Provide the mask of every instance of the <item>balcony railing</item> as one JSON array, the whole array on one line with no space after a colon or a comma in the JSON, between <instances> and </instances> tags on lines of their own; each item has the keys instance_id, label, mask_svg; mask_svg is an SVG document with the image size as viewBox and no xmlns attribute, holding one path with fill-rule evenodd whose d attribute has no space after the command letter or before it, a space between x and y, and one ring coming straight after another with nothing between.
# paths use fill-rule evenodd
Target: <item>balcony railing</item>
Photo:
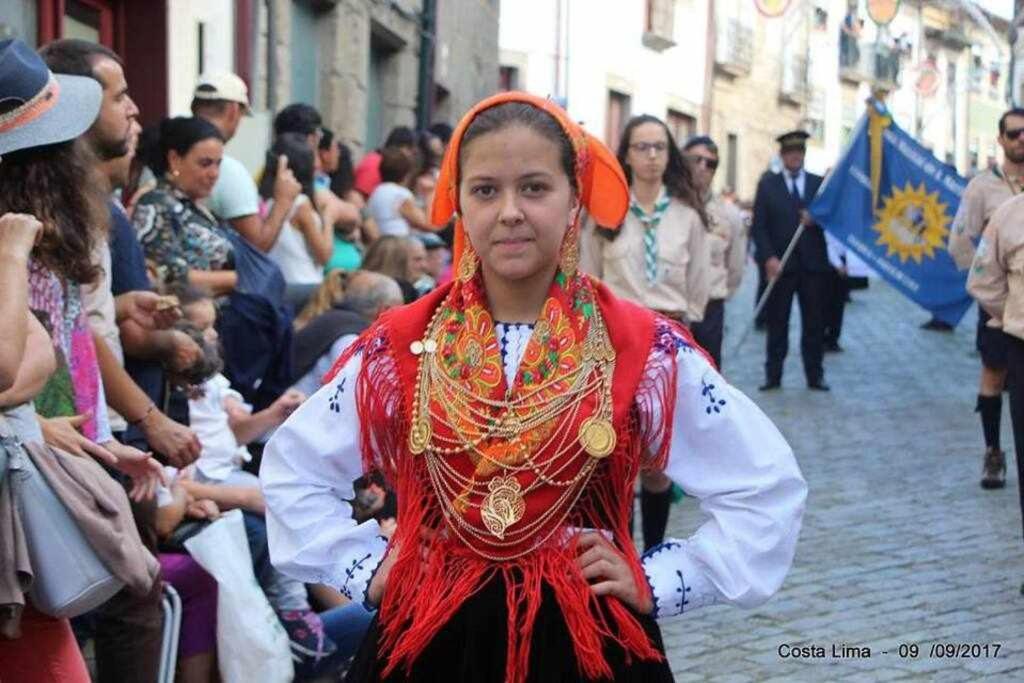
<instances>
[{"instance_id":1,"label":"balcony railing","mask_svg":"<svg viewBox=\"0 0 1024 683\"><path fill-rule=\"evenodd\" d=\"M735 19L730 19L719 24L717 35L715 63L722 70L733 75L741 75L749 73L752 64L753 50L753 28Z\"/></svg>"}]
</instances>

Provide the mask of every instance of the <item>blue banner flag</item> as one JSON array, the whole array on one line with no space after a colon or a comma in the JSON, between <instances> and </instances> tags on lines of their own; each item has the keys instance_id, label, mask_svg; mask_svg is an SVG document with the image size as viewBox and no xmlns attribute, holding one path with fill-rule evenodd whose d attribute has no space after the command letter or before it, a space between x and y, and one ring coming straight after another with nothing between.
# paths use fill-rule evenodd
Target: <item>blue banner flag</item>
<instances>
[{"instance_id":1,"label":"blue banner flag","mask_svg":"<svg viewBox=\"0 0 1024 683\"><path fill-rule=\"evenodd\" d=\"M939 320L956 326L973 302L965 288L967 272L959 270L947 250L948 235L966 182L953 168L941 162L896 124L880 103L872 103L854 131L852 140L845 154L830 173L809 210L817 222L859 256L884 279Z\"/></svg>"}]
</instances>

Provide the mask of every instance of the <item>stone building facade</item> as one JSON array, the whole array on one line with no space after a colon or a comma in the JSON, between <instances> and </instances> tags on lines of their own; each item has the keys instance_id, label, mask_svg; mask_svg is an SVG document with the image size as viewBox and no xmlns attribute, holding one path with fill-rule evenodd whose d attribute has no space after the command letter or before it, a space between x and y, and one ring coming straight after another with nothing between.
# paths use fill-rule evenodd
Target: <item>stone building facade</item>
<instances>
[{"instance_id":1,"label":"stone building facade","mask_svg":"<svg viewBox=\"0 0 1024 683\"><path fill-rule=\"evenodd\" d=\"M453 123L474 102L496 91L498 76L498 0L405 0L386 2L368 0L272 0L259 10L261 40L257 41L254 78L256 94L267 110L275 110L292 101L307 101L321 109L326 124L348 143L356 156L380 144L391 127L443 120ZM422 70L421 60L427 59L429 68Z\"/></svg>"}]
</instances>

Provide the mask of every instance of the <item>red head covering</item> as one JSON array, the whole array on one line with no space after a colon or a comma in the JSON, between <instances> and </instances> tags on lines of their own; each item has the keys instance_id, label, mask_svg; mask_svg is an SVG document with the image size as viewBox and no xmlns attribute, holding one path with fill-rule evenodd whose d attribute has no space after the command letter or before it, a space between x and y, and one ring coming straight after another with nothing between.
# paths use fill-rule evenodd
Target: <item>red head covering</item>
<instances>
[{"instance_id":1,"label":"red head covering","mask_svg":"<svg viewBox=\"0 0 1024 683\"><path fill-rule=\"evenodd\" d=\"M585 131L568 116L567 112L552 101L524 92L512 91L497 94L478 103L462 119L454 130L442 164L431 212L431 222L438 227L445 225L459 209L458 196L459 161L461 142L469 126L480 112L508 102L518 102L531 105L551 115L559 124L571 142L576 154L576 181L582 205L600 226L619 226L629 208L629 188L615 155L601 142ZM458 273L458 264L467 241L461 218L455 224L453 255L453 270Z\"/></svg>"}]
</instances>

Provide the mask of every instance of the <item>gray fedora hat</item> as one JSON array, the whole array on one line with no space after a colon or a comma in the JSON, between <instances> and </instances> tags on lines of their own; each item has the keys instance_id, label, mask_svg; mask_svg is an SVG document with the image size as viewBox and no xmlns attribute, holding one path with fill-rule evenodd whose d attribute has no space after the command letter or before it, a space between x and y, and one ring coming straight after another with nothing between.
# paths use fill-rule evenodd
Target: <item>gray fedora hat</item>
<instances>
[{"instance_id":1,"label":"gray fedora hat","mask_svg":"<svg viewBox=\"0 0 1024 683\"><path fill-rule=\"evenodd\" d=\"M22 41L16 39L0 40L0 155L19 150L71 140L88 130L97 117L102 101L102 89L97 81L88 77L52 74L40 56Z\"/></svg>"}]
</instances>

